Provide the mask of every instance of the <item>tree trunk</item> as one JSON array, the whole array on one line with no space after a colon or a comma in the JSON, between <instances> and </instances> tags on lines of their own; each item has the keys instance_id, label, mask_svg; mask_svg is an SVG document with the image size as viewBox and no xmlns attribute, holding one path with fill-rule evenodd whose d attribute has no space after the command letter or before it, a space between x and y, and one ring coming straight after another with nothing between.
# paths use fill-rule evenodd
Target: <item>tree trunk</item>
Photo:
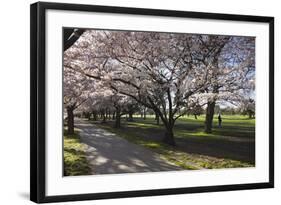
<instances>
[{"instance_id":1,"label":"tree trunk","mask_svg":"<svg viewBox=\"0 0 281 205\"><path fill-rule=\"evenodd\" d=\"M146 108L144 108L143 113L143 119L146 120Z\"/></svg>"},{"instance_id":2,"label":"tree trunk","mask_svg":"<svg viewBox=\"0 0 281 205\"><path fill-rule=\"evenodd\" d=\"M115 128L120 128L121 126L121 115L120 108L116 108L115 119Z\"/></svg>"},{"instance_id":3,"label":"tree trunk","mask_svg":"<svg viewBox=\"0 0 281 205\"><path fill-rule=\"evenodd\" d=\"M128 115L129 113L128 121L132 122L133 120L133 112L129 111Z\"/></svg>"},{"instance_id":4,"label":"tree trunk","mask_svg":"<svg viewBox=\"0 0 281 205\"><path fill-rule=\"evenodd\" d=\"M167 127L166 125L166 130L164 140L163 139L164 143L174 146L176 145L174 138L173 127L172 125L168 125Z\"/></svg>"},{"instance_id":5,"label":"tree trunk","mask_svg":"<svg viewBox=\"0 0 281 205\"><path fill-rule=\"evenodd\" d=\"M67 133L70 134L74 134L74 112L73 114L74 109L71 107L67 107L67 129L68 127Z\"/></svg>"},{"instance_id":6,"label":"tree trunk","mask_svg":"<svg viewBox=\"0 0 281 205\"><path fill-rule=\"evenodd\" d=\"M212 131L213 117L214 115L215 101L211 101L213 102L208 102L206 111L205 124L205 132L207 133L211 133Z\"/></svg>"},{"instance_id":7,"label":"tree trunk","mask_svg":"<svg viewBox=\"0 0 281 205\"><path fill-rule=\"evenodd\" d=\"M255 118L254 117L254 112L250 111L248 111L248 115L249 119Z\"/></svg>"},{"instance_id":8,"label":"tree trunk","mask_svg":"<svg viewBox=\"0 0 281 205\"><path fill-rule=\"evenodd\" d=\"M196 114L194 114L195 119L197 120L198 119Z\"/></svg>"},{"instance_id":9,"label":"tree trunk","mask_svg":"<svg viewBox=\"0 0 281 205\"><path fill-rule=\"evenodd\" d=\"M104 112L103 117L103 118L102 122L105 123L106 121L106 114Z\"/></svg>"},{"instance_id":10,"label":"tree trunk","mask_svg":"<svg viewBox=\"0 0 281 205\"><path fill-rule=\"evenodd\" d=\"M96 112L93 111L92 113L93 115L93 120L96 121L97 121L97 116Z\"/></svg>"},{"instance_id":11,"label":"tree trunk","mask_svg":"<svg viewBox=\"0 0 281 205\"><path fill-rule=\"evenodd\" d=\"M107 121L108 117L108 108L106 108L105 111L105 118Z\"/></svg>"},{"instance_id":12,"label":"tree trunk","mask_svg":"<svg viewBox=\"0 0 281 205\"><path fill-rule=\"evenodd\" d=\"M155 116L156 124L159 125L159 114L155 112Z\"/></svg>"}]
</instances>

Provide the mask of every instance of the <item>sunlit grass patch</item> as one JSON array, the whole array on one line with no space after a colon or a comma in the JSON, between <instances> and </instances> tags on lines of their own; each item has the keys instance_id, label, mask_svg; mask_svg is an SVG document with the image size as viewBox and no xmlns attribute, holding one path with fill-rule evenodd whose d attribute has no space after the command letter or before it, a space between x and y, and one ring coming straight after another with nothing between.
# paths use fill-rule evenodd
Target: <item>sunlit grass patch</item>
<instances>
[{"instance_id":1,"label":"sunlit grass patch","mask_svg":"<svg viewBox=\"0 0 281 205\"><path fill-rule=\"evenodd\" d=\"M184 130L176 130L175 133L175 135L179 138L191 137L202 138L211 138L218 137L214 134L210 133L205 133L205 132L200 130L200 131L191 132L187 132Z\"/></svg>"},{"instance_id":2,"label":"sunlit grass patch","mask_svg":"<svg viewBox=\"0 0 281 205\"><path fill-rule=\"evenodd\" d=\"M163 146L159 143L154 142L150 142L144 141L145 142L141 142L140 144L146 147L153 149L158 149L162 147Z\"/></svg>"},{"instance_id":3,"label":"sunlit grass patch","mask_svg":"<svg viewBox=\"0 0 281 205\"><path fill-rule=\"evenodd\" d=\"M159 128L159 126L154 124L139 122L128 122L127 125L127 127L140 127L145 129L146 128Z\"/></svg>"},{"instance_id":4,"label":"sunlit grass patch","mask_svg":"<svg viewBox=\"0 0 281 205\"><path fill-rule=\"evenodd\" d=\"M90 174L90 168L87 161L85 152L85 148L83 144L80 143L79 135L78 135L76 131L75 134L71 135L64 134L64 175L67 176L87 175Z\"/></svg>"}]
</instances>

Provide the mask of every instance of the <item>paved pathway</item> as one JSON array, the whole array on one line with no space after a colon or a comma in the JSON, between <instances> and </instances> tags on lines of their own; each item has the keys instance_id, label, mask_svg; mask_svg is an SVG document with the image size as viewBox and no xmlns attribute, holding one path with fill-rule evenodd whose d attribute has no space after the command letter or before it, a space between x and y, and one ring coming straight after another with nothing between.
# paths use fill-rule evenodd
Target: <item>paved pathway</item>
<instances>
[{"instance_id":1,"label":"paved pathway","mask_svg":"<svg viewBox=\"0 0 281 205\"><path fill-rule=\"evenodd\" d=\"M86 147L87 158L92 168L92 174L104 174L145 172L166 171L177 170L181 170L181 168L175 165L169 163L160 158L158 154L153 152L138 145L131 143L115 134L109 132L105 130L101 129L94 125L88 122L81 119L75 119L75 126L81 130L79 134L83 143L87 145Z\"/></svg>"}]
</instances>

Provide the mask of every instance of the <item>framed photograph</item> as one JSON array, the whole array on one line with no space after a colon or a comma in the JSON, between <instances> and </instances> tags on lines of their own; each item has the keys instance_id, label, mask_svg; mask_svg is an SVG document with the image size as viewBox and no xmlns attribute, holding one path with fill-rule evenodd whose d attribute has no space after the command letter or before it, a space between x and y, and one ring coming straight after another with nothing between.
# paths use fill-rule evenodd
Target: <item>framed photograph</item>
<instances>
[{"instance_id":1,"label":"framed photograph","mask_svg":"<svg viewBox=\"0 0 281 205\"><path fill-rule=\"evenodd\" d=\"M270 17L134 8L40 2L31 5L31 142L30 199L38 203L176 194L266 188L274 188L274 18Z\"/></svg>"}]
</instances>

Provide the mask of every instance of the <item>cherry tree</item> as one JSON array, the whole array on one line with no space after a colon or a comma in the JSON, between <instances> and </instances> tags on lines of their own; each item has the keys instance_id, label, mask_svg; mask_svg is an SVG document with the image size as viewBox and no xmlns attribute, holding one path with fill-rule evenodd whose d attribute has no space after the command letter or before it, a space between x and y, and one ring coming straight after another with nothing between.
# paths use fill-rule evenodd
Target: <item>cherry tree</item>
<instances>
[{"instance_id":1,"label":"cherry tree","mask_svg":"<svg viewBox=\"0 0 281 205\"><path fill-rule=\"evenodd\" d=\"M231 103L239 101L244 96L254 92L255 62L255 39L252 37L235 37L211 35L199 35L196 36L200 51L197 52L198 58L202 63L206 65L206 68L210 69L211 80L208 87L204 91L205 94L200 96L201 101L205 101L206 107L205 128L205 132L209 133L212 132L212 124L214 113L214 109L217 102L224 102L226 101Z\"/></svg>"},{"instance_id":2,"label":"cherry tree","mask_svg":"<svg viewBox=\"0 0 281 205\"><path fill-rule=\"evenodd\" d=\"M201 107L207 105L206 121L207 131L210 131L216 102L220 100L234 100L245 94L245 88L249 85L249 91L254 77L254 44L253 38L187 34L180 34L145 32L136 32L93 30L87 30L70 49L68 57L73 60L64 62L65 67L80 75L102 83L103 87L113 92L112 101L116 111L116 116L120 116L122 104L130 99L144 107L152 110L161 119L166 130L164 141L171 145L175 145L173 130L174 125L177 119L188 112L194 106L194 102ZM116 127L120 125L116 120Z\"/></svg>"},{"instance_id":3,"label":"cherry tree","mask_svg":"<svg viewBox=\"0 0 281 205\"><path fill-rule=\"evenodd\" d=\"M75 110L85 102L88 98L87 90L85 85L83 85L83 76L82 78L78 78L77 74L73 74L72 72L67 72L65 68L64 77L64 107L66 111L67 115L67 128L68 134L73 134L74 132L74 110Z\"/></svg>"},{"instance_id":4,"label":"cherry tree","mask_svg":"<svg viewBox=\"0 0 281 205\"><path fill-rule=\"evenodd\" d=\"M206 89L210 80L210 69L206 68L206 65L199 61L194 51L198 50L194 35L145 32L125 32L103 31L87 31L80 39L78 48L81 55L79 58L83 58L82 63L88 65L79 71L87 77L97 80L102 80L107 87L122 95L129 97L144 106L153 110L161 119L166 129L166 133L163 141L171 145L175 145L173 129L176 120L187 112L188 103L189 97Z\"/></svg>"},{"instance_id":5,"label":"cherry tree","mask_svg":"<svg viewBox=\"0 0 281 205\"><path fill-rule=\"evenodd\" d=\"M66 112L67 116L67 128L68 134L74 134L74 111L91 98L89 96L93 86L93 81L85 76L79 72L76 72L73 68L80 69L84 65L76 61L77 54L73 48L69 48L68 50L64 52L64 77L63 86L64 88L63 92L64 96L63 98L64 104L64 108Z\"/></svg>"},{"instance_id":6,"label":"cherry tree","mask_svg":"<svg viewBox=\"0 0 281 205\"><path fill-rule=\"evenodd\" d=\"M250 120L251 119L255 117L255 100L251 98L246 98L242 100L241 101L240 106L240 110L243 114L247 114Z\"/></svg>"}]
</instances>

